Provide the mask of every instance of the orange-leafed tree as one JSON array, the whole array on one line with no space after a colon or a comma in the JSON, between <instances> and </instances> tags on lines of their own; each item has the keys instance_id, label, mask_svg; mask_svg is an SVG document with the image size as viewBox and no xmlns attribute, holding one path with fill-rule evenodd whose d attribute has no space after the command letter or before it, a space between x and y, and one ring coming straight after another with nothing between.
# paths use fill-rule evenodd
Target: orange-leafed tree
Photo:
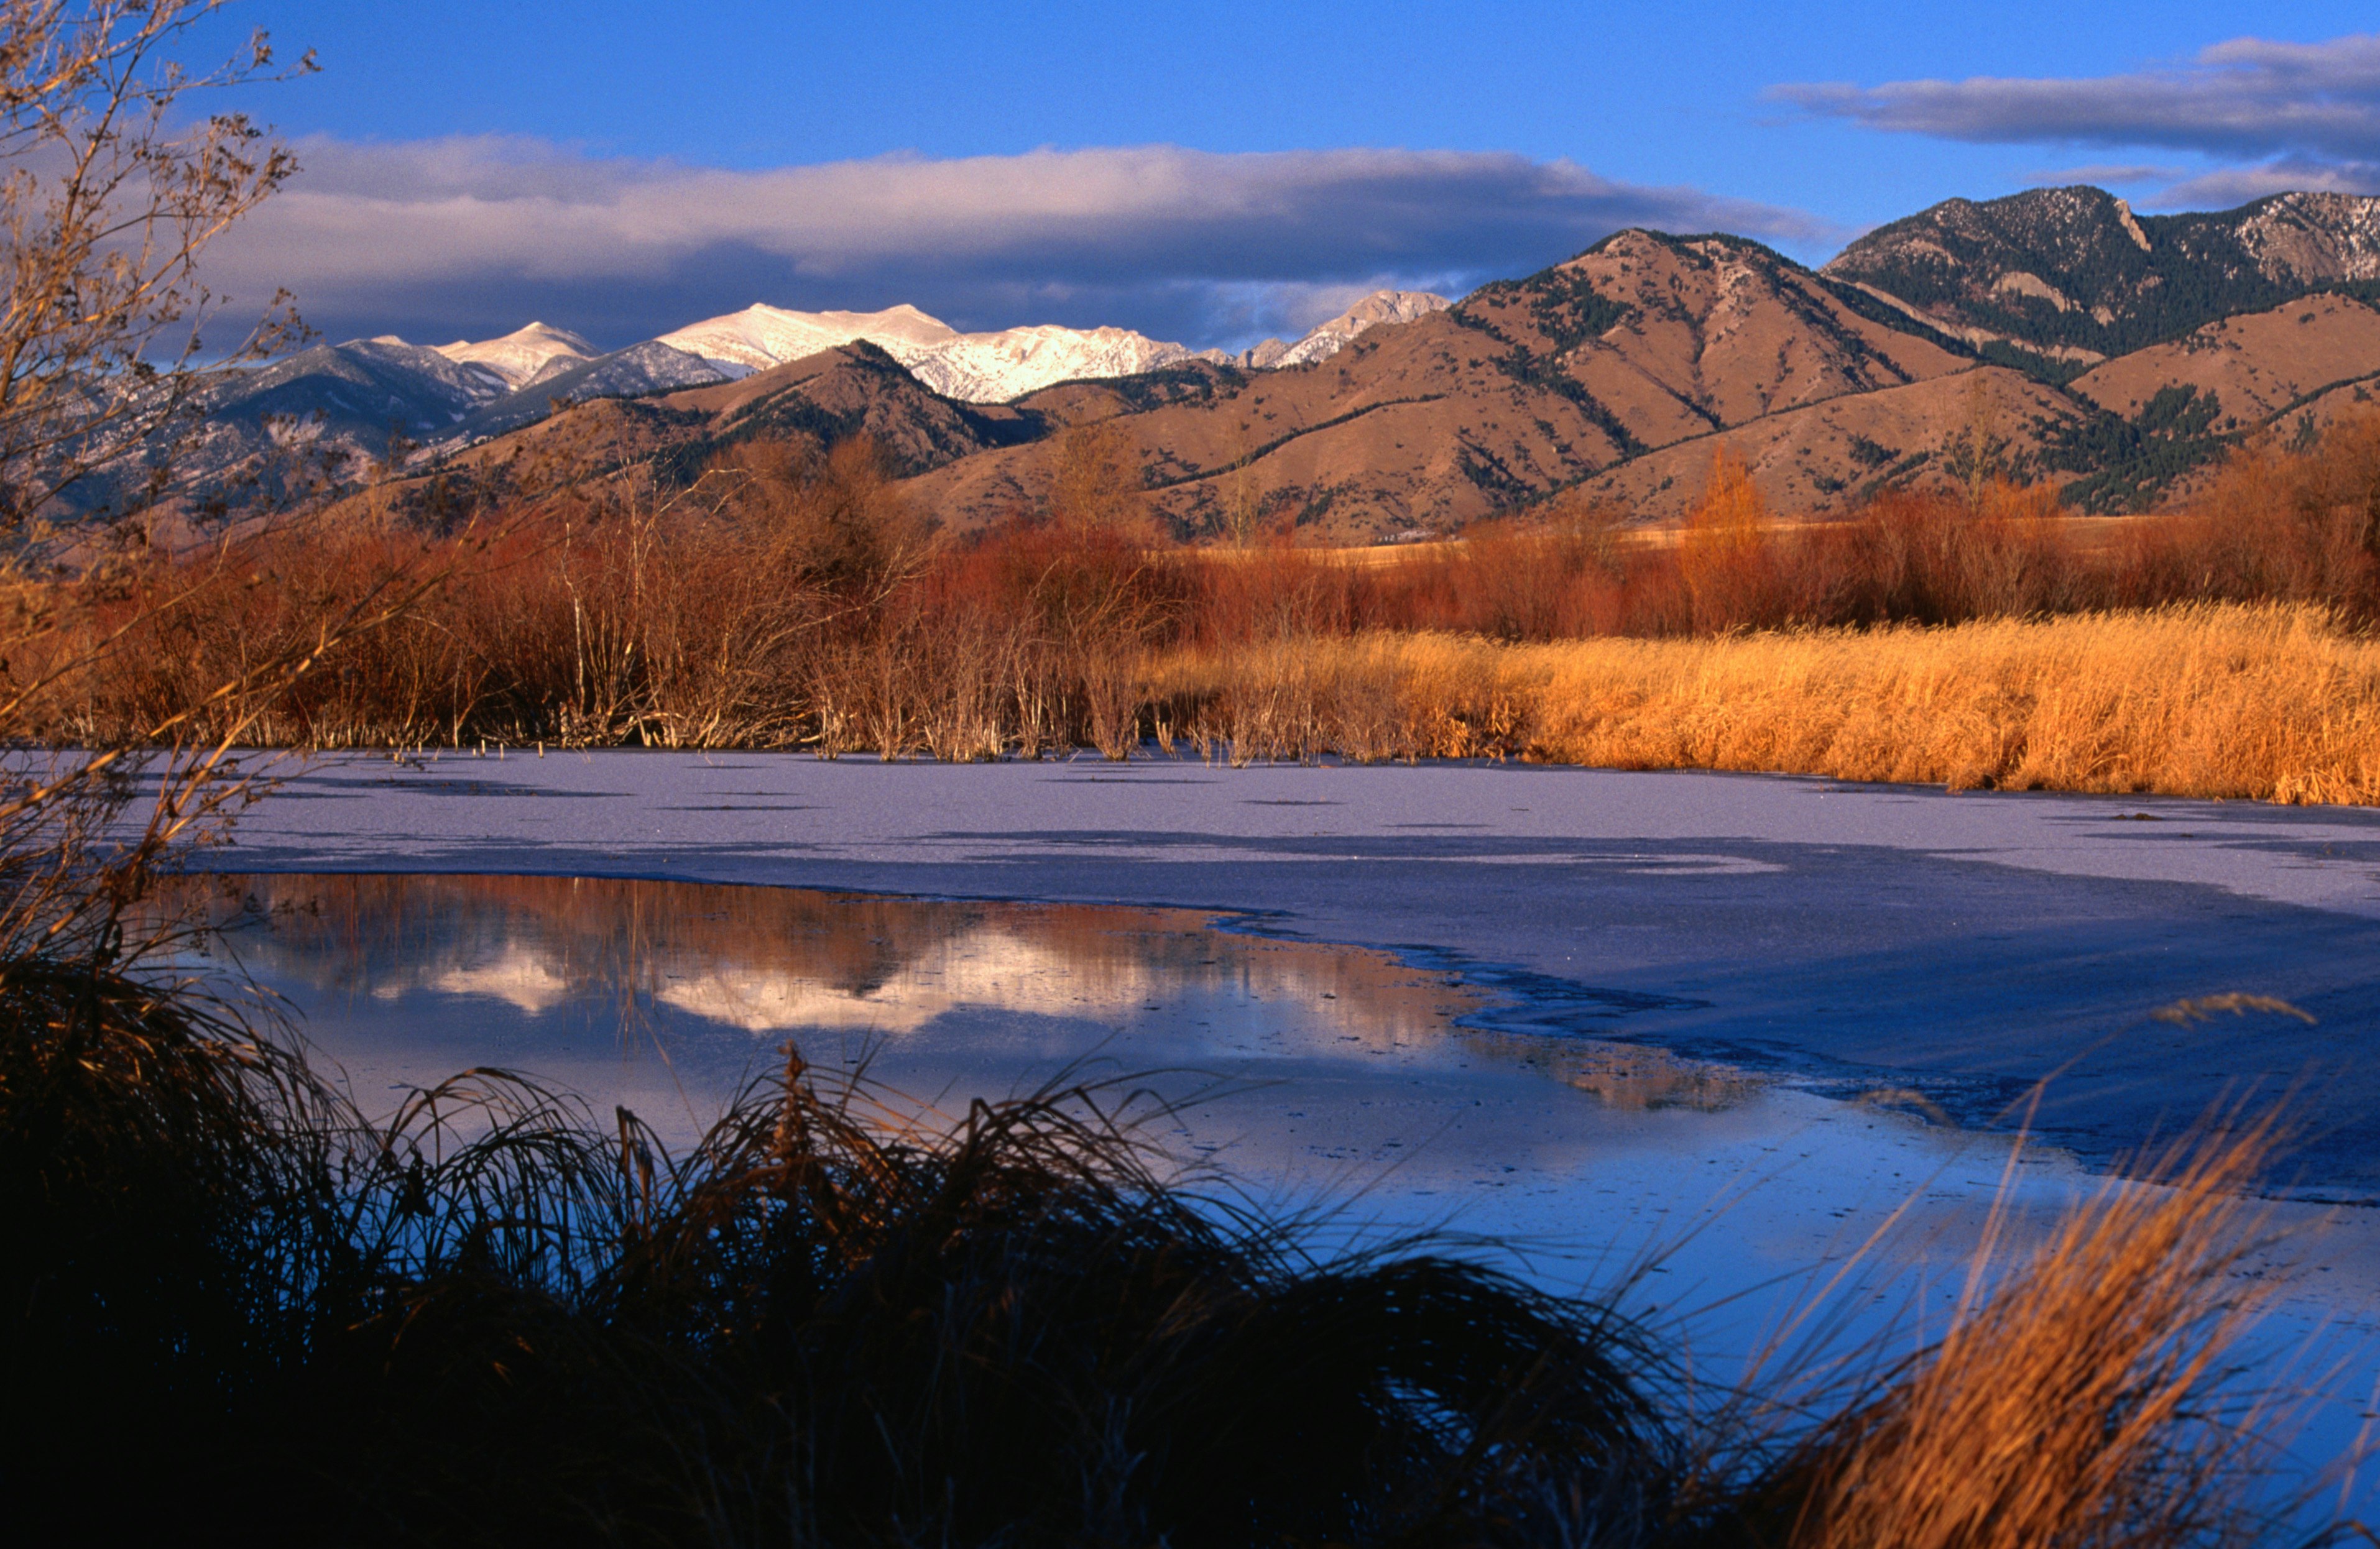
<instances>
[{"instance_id":1,"label":"orange-leafed tree","mask_svg":"<svg viewBox=\"0 0 2380 1549\"><path fill-rule=\"evenodd\" d=\"M1719 631L1767 622L1770 571L1767 503L1742 455L1722 446L1715 452L1706 492L1687 516L1680 541L1679 561L1697 631Z\"/></svg>"}]
</instances>

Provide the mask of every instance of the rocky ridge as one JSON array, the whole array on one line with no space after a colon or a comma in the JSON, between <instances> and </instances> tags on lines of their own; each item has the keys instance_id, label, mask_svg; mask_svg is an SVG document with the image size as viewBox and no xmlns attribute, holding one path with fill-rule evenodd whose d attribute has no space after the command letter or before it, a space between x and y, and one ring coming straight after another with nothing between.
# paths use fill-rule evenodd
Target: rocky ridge
<instances>
[{"instance_id":1,"label":"rocky ridge","mask_svg":"<svg viewBox=\"0 0 2380 1549\"><path fill-rule=\"evenodd\" d=\"M2262 310L2320 288L2380 283L2380 199L2314 192L2284 193L2228 212L2139 217L2125 201L2095 188L2045 188L1989 201L1949 200L1864 235L1823 268L1828 277L1857 285L1916 319L1977 345L2082 369L2117 355L2180 336L2218 318Z\"/></svg>"}]
</instances>

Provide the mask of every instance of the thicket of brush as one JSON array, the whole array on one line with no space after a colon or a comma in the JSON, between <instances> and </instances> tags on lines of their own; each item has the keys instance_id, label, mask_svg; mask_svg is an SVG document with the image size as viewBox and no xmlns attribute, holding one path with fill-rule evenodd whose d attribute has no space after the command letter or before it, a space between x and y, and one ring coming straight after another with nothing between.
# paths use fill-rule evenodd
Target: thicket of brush
<instances>
[{"instance_id":1,"label":"thicket of brush","mask_svg":"<svg viewBox=\"0 0 2380 1549\"><path fill-rule=\"evenodd\" d=\"M601 1124L575 1103L495 1071L470 1071L373 1122L290 1052L112 965L33 950L0 965L0 1479L14 1531L35 1543L152 1535L178 1543L1097 1544L2163 1545L2245 1542L2262 1454L2216 1374L2255 1290L2236 1280L2243 1183L2264 1154L2261 1133L2179 1168L2168 1187L2122 1185L1977 1286L1937 1344L1860 1380L1714 1399L1685 1386L1649 1334L1602 1305L1552 1298L1488 1268L1416 1251L1318 1262L1279 1226L1172 1182L1090 1092L977 1106L942 1133L891 1127L852 1094L820 1090L798 1062L746 1095L691 1155L674 1159L625 1111Z\"/></svg>"},{"instance_id":2,"label":"thicket of brush","mask_svg":"<svg viewBox=\"0 0 2380 1549\"><path fill-rule=\"evenodd\" d=\"M2370 800L2380 778L2379 699L2362 631L2380 605L2380 416L2340 422L2311 451L2244 450L2192 507L2078 539L2046 493L1998 482L1960 494L1886 492L1843 522L1775 524L1742 468L1724 464L1676 543L1652 542L1574 504L1483 526L1458 542L1383 559L1293 548L1188 551L1153 547L1127 468L1073 447L1049 510L965 540L929 531L866 443L747 445L674 498L632 484L507 502L443 530L404 520L314 522L181 559L128 557L69 582L23 587L18 609L45 622L9 654L18 680L74 662L29 702L27 719L55 741L105 744L304 642L312 621L402 573L446 579L370 640L342 648L253 723L249 736L290 745L782 746L965 760L1089 747L1121 758L1153 736L1227 756L1509 756L1821 771L1840 776L2325 800ZM1549 655L1494 648L1568 642L1662 642ZM2240 682L2175 672L2176 661L2233 661ZM1839 723L1864 706L1871 732L1846 737ZM2198 726L2180 753L2167 727Z\"/></svg>"}]
</instances>

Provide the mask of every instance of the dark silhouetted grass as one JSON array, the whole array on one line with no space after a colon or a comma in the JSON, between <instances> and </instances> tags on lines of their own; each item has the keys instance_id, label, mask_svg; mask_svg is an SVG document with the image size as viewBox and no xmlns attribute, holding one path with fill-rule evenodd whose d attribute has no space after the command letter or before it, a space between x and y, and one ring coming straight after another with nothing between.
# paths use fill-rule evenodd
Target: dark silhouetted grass
<instances>
[{"instance_id":1,"label":"dark silhouetted grass","mask_svg":"<svg viewBox=\"0 0 2380 1549\"><path fill-rule=\"evenodd\" d=\"M1311 1261L1274 1225L1162 1183L1135 1142L1087 1090L974 1107L944 1133L878 1122L856 1094L822 1092L799 1064L747 1094L690 1156L674 1160L626 1113L601 1126L577 1105L498 1071L471 1071L370 1124L287 1050L106 969L0 975L0 1198L6 1200L1 1479L19 1524L72 1538L144 1531L187 1542L1106 1543L1560 1542L1600 1518L1646 1522L1681 1473L1649 1346L1605 1308L1548 1297L1490 1269L1429 1254Z\"/></svg>"}]
</instances>

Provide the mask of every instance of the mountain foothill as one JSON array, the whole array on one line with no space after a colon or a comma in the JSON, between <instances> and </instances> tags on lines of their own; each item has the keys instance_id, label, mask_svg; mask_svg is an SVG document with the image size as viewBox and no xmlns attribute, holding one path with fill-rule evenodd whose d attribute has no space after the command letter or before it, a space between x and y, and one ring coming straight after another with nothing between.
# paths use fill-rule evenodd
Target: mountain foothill
<instances>
[{"instance_id":1,"label":"mountain foothill","mask_svg":"<svg viewBox=\"0 0 2380 1549\"><path fill-rule=\"evenodd\" d=\"M875 438L922 508L953 527L978 526L1046 503L1056 437L1095 421L1138 467L1152 512L1179 539L1288 526L1308 541L1358 543L1443 533L1572 490L1640 521L1675 520L1698 499L1720 452L1741 458L1776 510L1813 515L1849 509L1876 490L1997 474L2055 485L2074 510L2127 512L2187 495L2235 445L2260 433L2303 439L2380 393L2380 199L2289 192L2224 212L2142 216L2102 189L2065 187L1985 201L1952 200L1870 232L1815 270L1745 237L1624 230L1541 273L1488 284L1458 301L1418 292L1380 291L1305 335L1226 356L1109 328L961 333L915 309L804 314L759 305L609 354L542 322L493 341L425 347L386 338L317 347L210 387L197 454L201 478L251 475L298 447L353 478L370 466L426 477L563 446L598 471L644 466L686 481L723 448L759 437Z\"/></svg>"}]
</instances>

